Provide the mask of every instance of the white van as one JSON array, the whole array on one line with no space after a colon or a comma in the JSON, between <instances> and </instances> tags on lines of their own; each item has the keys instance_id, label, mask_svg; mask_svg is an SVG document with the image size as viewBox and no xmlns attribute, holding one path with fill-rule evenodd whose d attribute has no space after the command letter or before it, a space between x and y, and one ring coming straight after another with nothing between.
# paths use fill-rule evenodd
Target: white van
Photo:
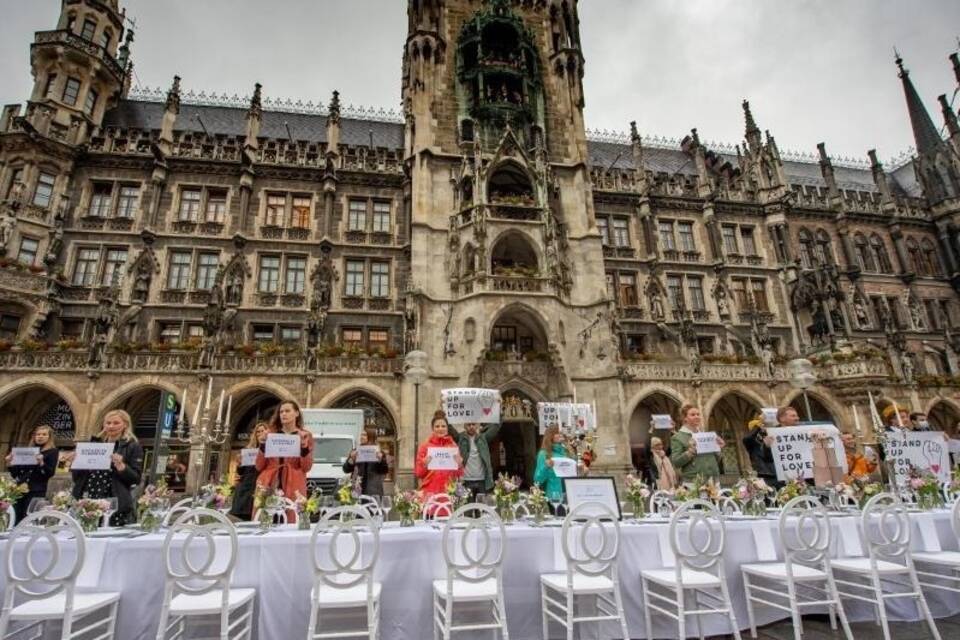
<instances>
[{"instance_id":1,"label":"white van","mask_svg":"<svg viewBox=\"0 0 960 640\"><path fill-rule=\"evenodd\" d=\"M307 483L310 490L320 488L325 495L332 495L342 479L348 475L342 471L342 466L351 450L357 446L364 423L364 412L358 409L302 409L302 415L305 428L312 433L314 438L313 465L307 476Z\"/></svg>"}]
</instances>

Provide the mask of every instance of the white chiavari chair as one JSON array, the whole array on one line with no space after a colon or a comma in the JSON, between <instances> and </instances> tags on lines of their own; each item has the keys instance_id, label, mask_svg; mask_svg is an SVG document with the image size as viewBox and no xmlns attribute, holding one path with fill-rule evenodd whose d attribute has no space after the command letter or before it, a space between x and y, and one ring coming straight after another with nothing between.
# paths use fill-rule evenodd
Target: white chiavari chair
<instances>
[{"instance_id":1,"label":"white chiavari chair","mask_svg":"<svg viewBox=\"0 0 960 640\"><path fill-rule=\"evenodd\" d=\"M686 618L694 615L699 637L703 637L700 617L708 615L723 615L728 617L733 635L740 640L740 633L733 610L725 576L723 557L725 549L725 529L722 514L711 502L699 499L686 502L675 511L670 522L670 541L675 563L673 568L641 571L645 621L647 637L652 639L652 611L661 613L678 622L679 638L686 638ZM693 608L688 608L687 599L688 592L693 598Z\"/></svg>"},{"instance_id":2,"label":"white chiavari chair","mask_svg":"<svg viewBox=\"0 0 960 640\"><path fill-rule=\"evenodd\" d=\"M433 581L433 595L434 639L449 640L453 632L487 630L500 630L503 640L509 640L502 577L502 565L506 541L505 526L494 508L473 502L457 509L444 524L441 543L446 570L446 578ZM474 620L455 623L454 608L457 603L469 603L472 609L485 602L490 606L490 621Z\"/></svg>"},{"instance_id":3,"label":"white chiavari chair","mask_svg":"<svg viewBox=\"0 0 960 640\"><path fill-rule=\"evenodd\" d=\"M960 594L960 551L940 551L913 552L912 556L916 566L915 570L921 585L929 589L937 589ZM960 541L960 500L954 502L951 511L951 526L954 534ZM946 571L940 572L934 570L940 567Z\"/></svg>"},{"instance_id":4,"label":"white chiavari chair","mask_svg":"<svg viewBox=\"0 0 960 640\"><path fill-rule=\"evenodd\" d=\"M113 592L78 592L76 582L85 560L86 543L83 531L75 520L65 513L49 510L30 514L9 534L4 555L6 582L0 619L0 638L23 637L28 630L35 634L31 638L48 638L48 626L61 622L60 639L65 640L97 634L98 639L113 640L120 594Z\"/></svg>"},{"instance_id":5,"label":"white chiavari chair","mask_svg":"<svg viewBox=\"0 0 960 640\"><path fill-rule=\"evenodd\" d=\"M174 639L186 638L187 620L201 618L214 618L218 624L218 637L222 640L249 640L251 635L256 592L255 588L237 588L229 586L237 559L238 541L236 529L226 516L218 511L204 508L196 508L183 513L172 523L164 541L163 549L166 577L160 620L156 636L157 640L165 640L172 630Z\"/></svg>"},{"instance_id":6,"label":"white chiavari chair","mask_svg":"<svg viewBox=\"0 0 960 640\"><path fill-rule=\"evenodd\" d=\"M169 509L164 517L162 524L163 527L170 527L173 522L181 515L193 509L194 497L188 497L182 499L177 502Z\"/></svg>"},{"instance_id":7,"label":"white chiavari chair","mask_svg":"<svg viewBox=\"0 0 960 640\"><path fill-rule=\"evenodd\" d=\"M917 606L928 625L933 638L940 640L940 636L924 597L914 566L910 548L912 524L908 517L907 508L900 499L889 493L882 493L871 498L865 506L861 517L862 537L866 542L868 555L864 557L835 559L831 562L839 594L844 597L866 602L874 606L885 640L891 639L885 607L887 600L907 598L916 600Z\"/></svg>"},{"instance_id":8,"label":"white chiavari chair","mask_svg":"<svg viewBox=\"0 0 960 640\"><path fill-rule=\"evenodd\" d=\"M375 497L367 495L361 495L358 499L358 505L365 509L372 517L377 518L382 517L382 511L379 503Z\"/></svg>"},{"instance_id":9,"label":"white chiavari chair","mask_svg":"<svg viewBox=\"0 0 960 640\"><path fill-rule=\"evenodd\" d=\"M379 558L380 544L378 519L360 504L328 510L313 528L310 545L314 571L314 582L311 594L311 609L307 639L312 640L350 636L357 637L367 636L371 640L376 640L379 635L379 626L381 583L374 580L374 572ZM325 632L321 615L324 610L345 610L363 609L367 623L361 628ZM365 547L363 538L368 533L371 541ZM322 535L326 545L319 544Z\"/></svg>"},{"instance_id":10,"label":"white chiavari chair","mask_svg":"<svg viewBox=\"0 0 960 640\"><path fill-rule=\"evenodd\" d=\"M424 503L421 512L421 518L423 521L432 520L445 520L450 518L454 512L454 504L449 495L440 493L430 496Z\"/></svg>"},{"instance_id":11,"label":"white chiavari chair","mask_svg":"<svg viewBox=\"0 0 960 640\"><path fill-rule=\"evenodd\" d=\"M827 509L811 496L800 496L788 502L779 516L779 536L784 554L784 561L747 564L741 567L747 600L751 637L757 637L754 609L755 604L770 606L789 613L792 619L795 640L801 640L803 633L800 607L828 607L832 629L836 630L836 617L838 613L846 639L854 640L831 572L830 561L832 530Z\"/></svg>"},{"instance_id":12,"label":"white chiavari chair","mask_svg":"<svg viewBox=\"0 0 960 640\"><path fill-rule=\"evenodd\" d=\"M623 638L629 638L619 585L618 564L620 544L620 530L617 515L601 503L583 503L571 510L564 520L561 535L562 548L566 564L566 572L542 574L540 578L541 591L543 638L549 638L549 618L565 627L567 639L573 639L576 624L592 622L617 622ZM576 612L577 597L593 596L596 610Z\"/></svg>"},{"instance_id":13,"label":"white chiavari chair","mask_svg":"<svg viewBox=\"0 0 960 640\"><path fill-rule=\"evenodd\" d=\"M742 515L742 509L740 504L733 497L723 497L718 501L717 506L721 513L727 516L732 515Z\"/></svg>"}]
</instances>

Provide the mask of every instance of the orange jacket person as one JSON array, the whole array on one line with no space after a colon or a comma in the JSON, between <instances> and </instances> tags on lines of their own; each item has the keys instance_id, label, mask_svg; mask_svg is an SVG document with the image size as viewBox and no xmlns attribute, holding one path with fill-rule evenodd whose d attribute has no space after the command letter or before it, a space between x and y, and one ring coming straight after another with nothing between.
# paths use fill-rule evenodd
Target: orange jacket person
<instances>
[{"instance_id":1,"label":"orange jacket person","mask_svg":"<svg viewBox=\"0 0 960 640\"><path fill-rule=\"evenodd\" d=\"M303 421L299 405L294 400L285 400L279 405L270 422L269 429L271 433L298 434L300 438L300 453L299 457L269 458L265 457L265 444L260 446L260 451L257 456L256 467L258 472L257 485L267 487L279 488L288 499L296 499L297 495L308 496L306 477L313 464L313 438L311 433L303 428Z\"/></svg>"},{"instance_id":2,"label":"orange jacket person","mask_svg":"<svg viewBox=\"0 0 960 640\"><path fill-rule=\"evenodd\" d=\"M416 457L415 466L415 475L420 481L420 486L424 499L438 493L445 493L449 480L459 478L463 473L463 461L456 443L448 432L448 425L444 411L438 411L434 414L431 424L432 432L430 437L419 446ZM447 470L429 469L430 458L428 451L430 447L453 448L457 449L455 456L458 466L457 470Z\"/></svg>"}]
</instances>

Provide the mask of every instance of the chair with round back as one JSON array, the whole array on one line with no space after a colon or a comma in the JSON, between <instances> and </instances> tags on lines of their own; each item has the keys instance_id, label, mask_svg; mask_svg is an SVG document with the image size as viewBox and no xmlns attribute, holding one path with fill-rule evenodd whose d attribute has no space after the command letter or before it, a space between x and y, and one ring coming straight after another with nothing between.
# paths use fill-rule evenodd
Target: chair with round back
<instances>
[{"instance_id":1,"label":"chair with round back","mask_svg":"<svg viewBox=\"0 0 960 640\"><path fill-rule=\"evenodd\" d=\"M255 588L232 588L230 584L237 558L238 544L237 532L232 523L219 511L203 508L196 508L183 513L172 523L163 543L163 553L166 575L163 604L156 639L164 640L172 629L176 639L185 637L187 620L191 618L219 616L219 637L223 640L250 639L256 594Z\"/></svg>"},{"instance_id":2,"label":"chair with round back","mask_svg":"<svg viewBox=\"0 0 960 640\"><path fill-rule=\"evenodd\" d=\"M375 497L363 494L358 498L358 505L364 508L372 517L377 518L383 517L380 505Z\"/></svg>"},{"instance_id":3,"label":"chair with round back","mask_svg":"<svg viewBox=\"0 0 960 640\"><path fill-rule=\"evenodd\" d=\"M615 621L619 626L618 632L625 638L629 638L620 590L618 567L620 543L620 529L617 515L602 503L588 502L578 505L565 517L561 531L561 543L566 565L565 573L549 573L540 575L543 637L548 638L549 618L559 623L566 629L568 638L573 638L576 623ZM596 609L581 611L579 616L575 609L577 597L594 596Z\"/></svg>"},{"instance_id":4,"label":"chair with round back","mask_svg":"<svg viewBox=\"0 0 960 640\"><path fill-rule=\"evenodd\" d=\"M421 516L422 520L444 520L448 519L453 515L454 509L454 504L449 495L442 493L431 495L424 503L421 512Z\"/></svg>"},{"instance_id":5,"label":"chair with round back","mask_svg":"<svg viewBox=\"0 0 960 640\"><path fill-rule=\"evenodd\" d=\"M115 592L77 592L76 582L85 560L86 543L82 529L74 519L65 513L50 510L28 514L10 534L4 552L4 561L6 584L0 616L0 639L22 634L32 629L36 632L35 638L48 637L47 625L62 621L60 638L64 640L85 636L96 629L99 638L111 640L114 636L120 594ZM22 625L11 631L11 624Z\"/></svg>"},{"instance_id":6,"label":"chair with round back","mask_svg":"<svg viewBox=\"0 0 960 640\"><path fill-rule=\"evenodd\" d=\"M910 548L912 527L906 506L898 497L890 493L880 493L869 500L865 506L861 518L861 534L867 545L868 557L834 559L831 564L840 595L873 604L885 640L891 639L885 607L886 600L906 598L914 599L935 640L940 640L940 636L924 597L914 566Z\"/></svg>"},{"instance_id":7,"label":"chair with round back","mask_svg":"<svg viewBox=\"0 0 960 640\"><path fill-rule=\"evenodd\" d=\"M661 514L661 512L665 510L671 513L674 511L675 505L672 492L663 490L656 490L651 495L649 505L650 513L655 514Z\"/></svg>"},{"instance_id":8,"label":"chair with round back","mask_svg":"<svg viewBox=\"0 0 960 640\"><path fill-rule=\"evenodd\" d=\"M669 537L675 563L672 568L641 571L645 621L647 637L653 637L651 611L657 611L678 622L680 638L686 638L686 617L692 615L697 625L698 633L702 638L701 617L707 615L723 615L728 617L733 635L740 640L740 632L735 617L725 576L723 557L725 550L725 527L722 513L709 501L697 499L683 503L671 516ZM688 610L686 600L687 592L693 593L694 609ZM701 596L716 602L716 606L701 600Z\"/></svg>"},{"instance_id":9,"label":"chair with round back","mask_svg":"<svg viewBox=\"0 0 960 640\"><path fill-rule=\"evenodd\" d=\"M509 639L503 589L502 566L506 542L506 531L502 521L494 509L486 505L472 503L460 507L447 520L442 530L441 546L446 569L446 577L433 582L434 635L449 640L452 632L499 629L504 640ZM480 603L489 603L492 622L475 621L456 624L454 620L454 606L458 603L469 603L473 609Z\"/></svg>"},{"instance_id":10,"label":"chair with round back","mask_svg":"<svg viewBox=\"0 0 960 640\"><path fill-rule=\"evenodd\" d=\"M191 510L195 499L192 497L188 497L180 500L173 505L167 512L162 523L164 527L170 527L173 522L181 515Z\"/></svg>"},{"instance_id":11,"label":"chair with round back","mask_svg":"<svg viewBox=\"0 0 960 640\"><path fill-rule=\"evenodd\" d=\"M723 497L717 501L717 508L725 515L742 515L742 509L739 503L733 497Z\"/></svg>"},{"instance_id":12,"label":"chair with round back","mask_svg":"<svg viewBox=\"0 0 960 640\"><path fill-rule=\"evenodd\" d=\"M311 608L307 638L314 639L343 637L347 635L359 636L368 635L370 640L375 640L379 634L379 614L381 583L374 581L374 572L379 558L380 542L378 518L362 505L350 505L328 510L314 526L310 543L314 572L314 582L311 594ZM327 609L341 610L352 609L365 609L366 624L362 629L322 632L321 612ZM365 546L364 538L369 533L370 543Z\"/></svg>"},{"instance_id":13,"label":"chair with round back","mask_svg":"<svg viewBox=\"0 0 960 640\"><path fill-rule=\"evenodd\" d=\"M854 640L836 588L830 566L832 530L827 509L815 498L810 496L799 496L789 501L784 507L779 517L778 530L784 557L784 562L766 562L741 565L744 582L751 635L757 637L754 609L754 604L766 605L791 614L795 640L800 640L803 633L800 607L828 607L832 629L836 630L836 616L838 612L846 639Z\"/></svg>"}]
</instances>

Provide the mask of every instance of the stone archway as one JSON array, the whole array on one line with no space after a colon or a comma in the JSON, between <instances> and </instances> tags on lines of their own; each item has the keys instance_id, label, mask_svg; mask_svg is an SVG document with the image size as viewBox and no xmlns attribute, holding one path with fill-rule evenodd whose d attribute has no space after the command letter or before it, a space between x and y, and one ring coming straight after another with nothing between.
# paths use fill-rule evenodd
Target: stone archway
<instances>
[{"instance_id":1,"label":"stone archway","mask_svg":"<svg viewBox=\"0 0 960 640\"><path fill-rule=\"evenodd\" d=\"M515 385L502 392L501 427L499 434L490 445L491 462L494 476L503 473L520 477L526 486L532 485L537 454L540 444L540 440L536 400Z\"/></svg>"},{"instance_id":2,"label":"stone archway","mask_svg":"<svg viewBox=\"0 0 960 640\"><path fill-rule=\"evenodd\" d=\"M669 451L671 432L667 431L657 433L652 430L651 419L652 415L671 415L676 423L679 423L679 411L681 403L678 398L663 391L653 391L637 402L630 416L630 421L628 427L632 463L634 467L642 472L646 467L650 438L656 436L661 438Z\"/></svg>"},{"instance_id":3,"label":"stone archway","mask_svg":"<svg viewBox=\"0 0 960 640\"><path fill-rule=\"evenodd\" d=\"M840 428L840 424L825 403L817 394L808 392L805 400L802 393L793 398L789 405L795 409L803 422L828 422L833 424ZM809 401L809 416L807 409L807 401Z\"/></svg>"},{"instance_id":4,"label":"stone archway","mask_svg":"<svg viewBox=\"0 0 960 640\"><path fill-rule=\"evenodd\" d=\"M753 399L739 392L734 391L721 396L713 405L708 416L707 427L715 432L725 440L726 445L722 451L722 456L724 465L723 480L725 484L734 482L742 476L744 471L749 468L749 459L741 440L747 432L746 424L759 414L761 406Z\"/></svg>"},{"instance_id":5,"label":"stone archway","mask_svg":"<svg viewBox=\"0 0 960 640\"><path fill-rule=\"evenodd\" d=\"M348 393L332 403L331 408L348 409L361 409L364 414L365 429L374 433L377 439L377 443L386 454L389 470L386 481L390 483L395 482L397 447L397 430L395 417L385 404L369 392L361 390ZM392 490L389 486L385 486L385 494L391 494Z\"/></svg>"},{"instance_id":6,"label":"stone archway","mask_svg":"<svg viewBox=\"0 0 960 640\"><path fill-rule=\"evenodd\" d=\"M928 420L932 428L943 431L952 437L956 437L960 423L960 410L954 403L941 399L930 407L927 413Z\"/></svg>"},{"instance_id":7,"label":"stone archway","mask_svg":"<svg viewBox=\"0 0 960 640\"><path fill-rule=\"evenodd\" d=\"M37 383L24 385L6 395L0 403L0 453L5 454L10 447L24 445L33 428L40 425L49 425L53 430L57 446L61 448L73 448L78 428L77 417L68 399L62 396L49 386Z\"/></svg>"},{"instance_id":8,"label":"stone archway","mask_svg":"<svg viewBox=\"0 0 960 640\"><path fill-rule=\"evenodd\" d=\"M279 394L276 390L260 386L249 386L230 393L233 397L230 424L226 425L230 435L221 450L214 450L208 469L216 470L216 475L234 478L240 461L240 451L248 446L251 435L259 422L270 422L284 394Z\"/></svg>"}]
</instances>

